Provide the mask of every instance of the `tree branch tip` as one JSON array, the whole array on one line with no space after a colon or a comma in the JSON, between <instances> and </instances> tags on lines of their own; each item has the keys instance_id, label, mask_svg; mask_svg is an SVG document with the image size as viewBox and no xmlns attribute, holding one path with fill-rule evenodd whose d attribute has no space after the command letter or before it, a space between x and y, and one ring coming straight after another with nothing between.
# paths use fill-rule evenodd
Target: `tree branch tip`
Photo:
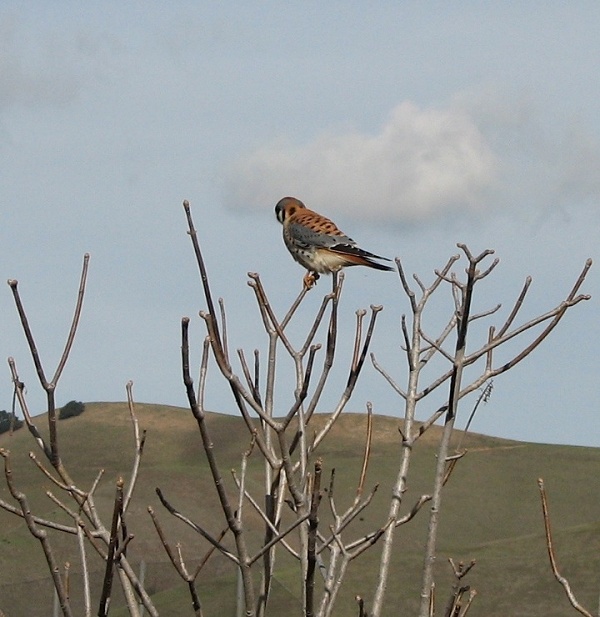
<instances>
[{"instance_id":1,"label":"tree branch tip","mask_svg":"<svg viewBox=\"0 0 600 617\"><path fill-rule=\"evenodd\" d=\"M183 205L184 209L189 210L190 205L188 200L186 199L183 200Z\"/></svg>"},{"instance_id":2,"label":"tree branch tip","mask_svg":"<svg viewBox=\"0 0 600 617\"><path fill-rule=\"evenodd\" d=\"M356 315L358 316L362 316L366 315L366 312L368 312L364 309L357 309L355 312Z\"/></svg>"},{"instance_id":3,"label":"tree branch tip","mask_svg":"<svg viewBox=\"0 0 600 617\"><path fill-rule=\"evenodd\" d=\"M383 305L375 305L371 304L370 307L372 311L372 312L377 313L383 310Z\"/></svg>"},{"instance_id":4,"label":"tree branch tip","mask_svg":"<svg viewBox=\"0 0 600 617\"><path fill-rule=\"evenodd\" d=\"M0 456L1 456L6 459L7 458L10 456L10 450L7 450L3 448L0 448Z\"/></svg>"},{"instance_id":5,"label":"tree branch tip","mask_svg":"<svg viewBox=\"0 0 600 617\"><path fill-rule=\"evenodd\" d=\"M16 289L16 288L18 284L18 280L14 279L9 279L8 278L7 283L12 289Z\"/></svg>"},{"instance_id":6,"label":"tree branch tip","mask_svg":"<svg viewBox=\"0 0 600 617\"><path fill-rule=\"evenodd\" d=\"M186 316L184 317L182 317L181 321L182 325L188 325L190 321L190 318Z\"/></svg>"},{"instance_id":7,"label":"tree branch tip","mask_svg":"<svg viewBox=\"0 0 600 617\"><path fill-rule=\"evenodd\" d=\"M258 280L260 277L258 273L256 272L248 272L247 275L250 278L254 280Z\"/></svg>"}]
</instances>

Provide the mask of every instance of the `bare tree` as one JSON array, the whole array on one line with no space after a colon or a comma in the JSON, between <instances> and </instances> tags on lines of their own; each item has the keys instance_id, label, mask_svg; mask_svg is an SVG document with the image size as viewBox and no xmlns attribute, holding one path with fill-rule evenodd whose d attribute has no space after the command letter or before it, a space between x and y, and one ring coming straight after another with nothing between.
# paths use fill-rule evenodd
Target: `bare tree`
<instances>
[{"instance_id":1,"label":"bare tree","mask_svg":"<svg viewBox=\"0 0 600 617\"><path fill-rule=\"evenodd\" d=\"M471 331L472 322L494 319L500 304L473 311L478 284L493 272L497 264L489 250L474 256L464 244L427 285L415 274L413 289L400 260L396 260L400 288L408 300L409 314L400 320L407 380L404 385L370 353L372 365L398 395L403 412L398 441L399 464L389 494L388 514L380 521L366 515L379 486L366 486L373 445L373 407L368 401L364 421L364 449L352 499L341 499L336 488L336 473L323 455L323 447L351 398L367 358L381 306L357 310L351 354L346 359L338 357L338 326L344 277L342 273L333 275L331 291L325 295L300 342L294 342L289 326L300 311L308 291L304 287L283 316L277 316L259 274L249 273L249 285L255 298L266 340L266 352L254 350L251 361L243 350L231 351L224 300L215 302L188 201L183 204L206 305L200 314L205 330L197 384L191 376L189 317L181 320L181 372L190 410L195 419L223 521L198 521L179 507L167 486L156 489L159 500L169 514L163 518L152 505L147 509L169 560L187 588L195 616L204 616L199 573L214 553L221 553L238 575L238 615L265 617L272 607L273 584L279 564L291 559L297 566L300 613L307 617L331 617L340 597L349 565L367 550L379 550L378 582L371 596L362 590L356 598L358 615L378 617L382 614L398 528L425 514L423 506L429 503L429 522L423 563L419 615L429 617L439 612L434 592L438 532L444 489L464 451L460 444L451 447L457 416L464 413L465 397L479 394L467 420L467 430L479 403L490 395L491 380L519 363L544 341L569 308L590 297L579 293L592 261L588 261L566 298L547 312L517 326L517 320L532 280L528 278L504 322L489 326L484 340L476 341L477 330ZM103 472L85 489L79 487L62 462L54 394L71 349L83 303L88 260L86 254L74 317L63 353L53 378L48 381L14 280L9 282L37 373L47 399L49 439L43 439L30 414L14 360L9 359L15 393L30 432L47 463L32 457L40 472L58 488L48 495L73 521L69 526L35 516L12 475L10 452L3 450L6 483L15 503L0 501L0 507L23 518L44 552L63 615L73 615L66 581L70 566L58 564L45 530L49 528L74 536L84 574L85 615L93 613L88 572L89 549L104 560L104 575L96 614L108 615L115 579L122 585L130 615L159 614L127 558L127 548L134 539L127 525L127 512L131 503L146 438L137 421L130 382L127 389L133 439L131 480L117 479L111 520L103 523L98 514L94 496ZM247 433L247 442L240 445L240 468L226 474L208 422L205 401L207 382L219 378L225 381ZM442 424L433 483L428 491L406 504L412 456L420 438L438 421ZM457 563L449 559L455 581L444 602L443 615L465 617L476 595L465 580L475 563ZM210 546L193 569L186 562L187 547L171 539L176 529L172 519L192 530ZM448 298L454 303L444 326L436 333L426 332L425 319L433 298ZM345 364L346 378L333 406L322 416L324 392L333 388L333 365ZM531 336L506 360L496 363L496 349L530 332ZM295 381L282 407L281 365L290 361ZM370 532L356 532L358 517L371 520ZM419 403L429 419L419 424L415 417ZM260 470L260 491L256 491L256 469ZM464 275L456 268L466 261Z\"/></svg>"},{"instance_id":2,"label":"bare tree","mask_svg":"<svg viewBox=\"0 0 600 617\"><path fill-rule=\"evenodd\" d=\"M230 361L224 306L220 300L220 324L188 201L184 206L208 310L200 313L207 329L197 394L190 376L189 363L188 318L182 321L182 367L190 407L195 415L228 527L237 541L233 552L213 539L208 540L234 563L241 573L244 612L249 616L266 614L278 547L297 558L302 589L302 615L331 616L349 562L383 538L379 574L371 615L379 617L383 607L396 529L414 518L425 503L431 502L422 580L420 617L434 615L434 570L443 488L462 452L450 453L450 443L461 399L485 386L485 397L489 396L491 380L519 363L543 341L570 307L590 297L578 294L592 261L588 261L566 299L547 312L516 327L515 322L532 280L528 277L506 320L499 327L489 326L487 338L472 350L466 346L471 322L493 316L501 306L497 305L475 314L471 311L476 284L491 274L499 260L480 268L493 251L488 250L475 257L465 245L458 245L467 261L466 278L463 282L453 269L461 256L453 256L428 287L415 275L419 296L410 286L400 260L397 264L401 285L409 301L412 319L403 318L401 324L408 370L408 386L402 389L372 354L372 363L404 401L400 465L391 496L388 518L369 533L348 541L343 538L354 518L369 505L377 485L363 498L365 475L371 448L370 422L367 422L363 471L357 483L357 497L348 510L340 515L334 496L334 473L331 477L328 502L333 522L328 534L319 529L320 490L323 461L315 459L317 446L323 441L348 403L364 363L380 307L371 306L371 316L364 339L362 333L365 311L358 311L353 353L346 387L322 428L309 440L309 427L332 368L336 349L338 314L343 275L334 275L332 292L326 295L302 345L294 348L285 331L308 291L304 288L283 318L276 317L258 274L249 274L269 343L266 364L265 387L260 388L260 353L254 352L254 372L249 367L242 349L237 352L241 374L237 374ZM222 376L227 380L239 411L264 462L264 495L257 497L247 492L243 475L235 480L239 491L237 499L226 494L202 408L210 351ZM443 418L443 429L438 451L435 479L430 493L421 495L405 513L401 513L413 449L417 441L436 421ZM274 414L275 372L278 350L283 349L293 360L297 383L286 413ZM455 307L444 328L433 337L425 332L422 318L433 294L448 286ZM265 525L264 543L257 553L250 554L242 515L245 501L259 513ZM415 421L416 405L446 384L446 400L422 425ZM496 348L536 328L535 337L509 359L498 365L494 362ZM465 615L474 599L472 592L466 605L462 600L466 587L458 585L452 591L448 614ZM313 374L320 345L314 343L319 327L328 314L324 361L315 386ZM435 354L448 361L448 369L421 386L421 376ZM282 530L284 503L290 503L294 521ZM258 597L251 572L260 559L262 568ZM464 372L467 367L479 367L475 376L465 383ZM459 581L472 566L452 568ZM193 523L204 538L211 538L207 530ZM293 547L286 538L293 531L297 537ZM366 615L366 603L361 597L359 611ZM322 575L318 586L315 575L318 567ZM173 508L162 495L163 502L171 512ZM372 414L369 402L367 418ZM447 346L453 338L452 351Z\"/></svg>"},{"instance_id":3,"label":"bare tree","mask_svg":"<svg viewBox=\"0 0 600 617\"><path fill-rule=\"evenodd\" d=\"M92 605L88 565L90 548L105 561L105 573L97 615L108 615L111 600L113 580L117 574L132 616L140 615L136 596L150 615L158 615L152 601L140 582L126 556L126 548L134 536L126 532L125 519L137 479L145 437L140 431L134 409L131 381L126 387L134 438L132 475L127 485L121 477L116 481L116 492L111 523L107 526L99 515L94 494L105 471L100 470L91 486L85 490L79 486L63 462L61 455L55 392L73 344L82 309L88 270L89 255L85 254L75 310L67 340L53 378L48 381L20 295L17 280L8 280L41 387L46 393L49 440L45 439L37 427L27 405L23 383L20 379L14 359L8 358L15 393L29 431L42 455L41 460L32 452L30 457L42 475L53 483L58 493L47 491L47 496L74 521L71 526L40 518L32 513L27 495L19 489L13 478L10 451L0 448L0 454L4 461L4 475L10 493L17 505L0 500L0 507L24 519L30 532L40 543L53 580L60 609L65 617L74 615L68 591L70 564L64 564L62 574L46 530L52 529L75 536L83 573L84 589L84 615L92 615Z\"/></svg>"},{"instance_id":4,"label":"bare tree","mask_svg":"<svg viewBox=\"0 0 600 617\"><path fill-rule=\"evenodd\" d=\"M302 610L305 615L330 615L348 563L376 541L387 524L349 542L343 540L342 533L373 498L376 487L363 497L366 468L369 456L371 430L367 430L363 470L357 484L357 498L345 512L339 513L334 496L334 474L330 478L328 502L334 522L326 533L319 529L317 512L323 495L320 490L322 466L318 460L311 465L316 450L329 433L350 399L365 361L380 307L373 306L366 330L363 336L364 311L357 311L354 345L346 385L335 408L322 428L310 440L308 428L323 392L333 364L338 333L337 322L343 275L333 277L332 293L326 295L302 344L296 348L284 332L307 293L305 287L281 321L275 315L259 276L251 272L249 283L254 292L269 343L264 393L260 389L260 354L254 353L254 371L249 368L243 351L237 350L242 376L235 373L230 361L224 306L220 301L221 324L219 323L197 235L188 202L184 202L189 232L198 264L208 310L201 313L207 329L197 391L190 374L188 329L189 318L182 319L182 360L183 378L190 406L197 423L226 523L235 541L235 551L230 550L210 534L207 529L178 512L163 491L159 491L159 497L168 510L196 530L239 569L242 583L244 613L249 616L266 615L276 560L276 548L280 547L298 561L302 582ZM245 487L245 454L242 463L242 473L234 478L238 493L235 497L227 492L206 421L204 396L210 351L221 374L228 382L236 405L249 431L249 439L263 458L265 494L260 498L253 497ZM295 389L288 408L280 418L275 415L275 371L279 344L291 358L295 371ZM249 530L244 524L245 502L258 514L264 522L264 540L258 551L250 552L247 538ZM326 318L328 308L327 338L322 366L318 376L314 377L316 356L322 345L313 344L320 326ZM262 566L260 583L256 588L251 567L259 562ZM323 591L316 597L316 571L322 571ZM285 540L293 530L297 533L297 549ZM292 520L284 526L285 515L292 513ZM309 388L316 378L316 386Z\"/></svg>"},{"instance_id":5,"label":"bare tree","mask_svg":"<svg viewBox=\"0 0 600 617\"><path fill-rule=\"evenodd\" d=\"M411 289L401 262L396 260L403 289L409 301L411 312L410 321L402 317L402 328L408 371L407 385L403 388L377 362L373 355L373 364L404 402L404 420L402 430L401 458L389 510L390 524L384 535L378 586L374 597L372 613L373 617L381 615L394 540L395 530L406 521L407 515L402 516L403 497L407 488L411 459L416 442L437 420L443 417L443 430L438 449L436 472L431 494L423 495L409 511L410 517L415 509L427 501L431 502L421 590L420 617L427 617L434 614L434 564L437 553L437 534L441 510L443 488L461 453L450 454L450 441L454 428L460 401L497 376L515 366L541 344L558 323L568 309L590 296L577 294L592 263L588 260L570 292L564 300L547 312L517 326L515 322L531 283L528 276L506 320L499 326L489 325L487 338L478 345L469 339L469 350L467 344L470 324L477 320L493 316L501 308L498 303L479 313L472 314L472 306L476 285L492 273L498 263L497 258L480 271L481 264L494 252L488 249L475 257L465 245L458 244L467 261L466 278L463 282L452 269L460 258L459 254L452 257L441 271L436 271L434 281L428 287L414 274L419 293ZM455 309L440 332L434 335L426 334L423 324L424 314L432 296L447 284L451 291ZM448 395L445 403L434 411L422 425L417 426L414 419L417 406L444 384L448 384ZM498 347L536 328L533 341L526 344L508 360L496 365L494 355ZM437 353L448 362L448 369L422 385L421 378L432 358ZM463 381L465 367L475 367L476 373L467 384ZM451 335L455 335L453 349L447 349Z\"/></svg>"}]
</instances>

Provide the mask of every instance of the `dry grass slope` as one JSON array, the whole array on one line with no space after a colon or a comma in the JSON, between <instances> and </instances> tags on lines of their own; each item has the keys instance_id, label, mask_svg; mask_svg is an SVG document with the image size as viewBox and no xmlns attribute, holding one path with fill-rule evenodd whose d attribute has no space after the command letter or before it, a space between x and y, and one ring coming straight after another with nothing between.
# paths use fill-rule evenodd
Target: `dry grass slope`
<instances>
[{"instance_id":1,"label":"dry grass slope","mask_svg":"<svg viewBox=\"0 0 600 617\"><path fill-rule=\"evenodd\" d=\"M558 617L571 612L561 588L552 578L547 561L536 478L543 476L547 484L560 564L582 602L594 607L599 593L600 545L600 503L596 483L600 468L600 449L519 443L472 434L464 444L469 451L459 465L445 494L438 561L438 595L445 597L449 583L447 558L478 561L468 581L479 591L471 615ZM173 542L182 541L186 558L192 563L206 551L206 544L165 512L154 493L159 485L175 505L215 532L224 526L192 415L184 409L140 404L136 406L141 426L148 432L140 477L127 527L136 535L128 553L133 563L146 559L148 587L163 615L174 616L192 614L186 590L173 571L151 525L146 506L153 505ZM63 460L80 485L87 486L100 468L107 470L96 497L104 514L110 511L116 478L130 475L132 438L126 404L120 403L87 403L85 414L59 423ZM0 607L9 617L50 615L51 591L43 555L21 520L0 510ZM426 518L426 510L402 530L397 540L393 574L388 592L387 615L413 614L417 603ZM373 455L368 474L368 487L380 482L376 500L351 532L356 536L383 524L399 451L397 420L379 416L375 418ZM336 467L336 494L352 500L363 446L364 415L345 414L321 450L326 475ZM45 494L51 484L39 474L27 456L34 444L25 428L12 435L0 434L0 446L12 451L15 483L29 496L34 514L68 522ZM206 615L233 615L234 572L224 559L215 555L199 579ZM224 475L239 465L240 453L249 446L247 432L239 418L212 414L209 423ZM358 592L369 601L377 574L378 548L353 563L337 615L356 615L353 597ZM417 449L405 500L409 505L428 487L435 461L435 435L432 431ZM273 594L275 606L291 615L299 597L296 565L282 558ZM71 561L73 578L72 598L78 597L78 558L73 539L50 534L60 561ZM95 579L101 576L102 564L98 558L92 563ZM262 533L257 519L250 520L257 542ZM259 496L258 476L250 477L249 487ZM0 482L0 498L11 501L4 483ZM116 601L112 615L126 614ZM321 517L323 526L328 523L325 508ZM37 417L40 430L45 418Z\"/></svg>"}]
</instances>

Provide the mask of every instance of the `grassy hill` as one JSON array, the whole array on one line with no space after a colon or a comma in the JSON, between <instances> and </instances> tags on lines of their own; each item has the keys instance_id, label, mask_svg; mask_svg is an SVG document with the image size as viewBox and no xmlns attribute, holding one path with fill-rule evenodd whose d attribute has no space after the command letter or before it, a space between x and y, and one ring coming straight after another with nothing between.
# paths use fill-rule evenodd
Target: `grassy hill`
<instances>
[{"instance_id":1,"label":"grassy hill","mask_svg":"<svg viewBox=\"0 0 600 617\"><path fill-rule=\"evenodd\" d=\"M447 558L478 561L467 581L479 592L470 615L558 617L572 612L562 591L551 575L545 545L536 478L543 477L546 481L560 566L581 602L596 607L600 584L600 498L599 491L600 449L523 443L471 434L464 444L469 453L461 460L445 492L439 542L437 595L446 598L451 582ZM147 511L149 504L156 510L172 544L182 543L184 556L191 568L203 556L208 544L164 511L154 491L159 486L175 506L216 534L225 525L209 475L196 424L190 413L179 408L137 404L136 411L147 438L139 481L127 522L129 532L136 534L127 554L137 568L141 557L147 562L146 584L163 616L192 615L186 588L176 575L156 535ZM121 403L87 403L84 415L59 422L62 458L79 485L87 488L101 467L106 470L96 495L100 511L108 521L117 478L131 473L133 439L126 405ZM52 592L46 564L38 542L31 537L23 520L0 510L0 608L10 617L51 615ZM401 528L396 540L392 575L388 589L386 615L415 614L428 512L426 507L415 520ZM367 488L379 481L380 488L373 503L346 538L359 536L384 524L399 454L397 420L377 415L374 419L374 441ZM321 449L327 483L331 469L336 467L336 493L342 509L352 501L363 447L364 415L345 414ZM25 427L12 435L0 434L0 447L11 450L15 484L28 495L33 512L40 517L70 523L65 514L45 495L45 490L58 491L35 467L28 455L35 445ZM215 553L198 578L205 615L234 615L235 574L227 561ZM209 423L220 465L229 482L229 468L239 468L241 452L248 448L248 434L240 418L211 413ZM369 603L375 586L379 553L378 545L351 564L336 615L356 615L354 595L360 593ZM420 493L429 491L435 463L436 428L417 445L405 504L411 504ZM291 615L299 600L296 564L282 556L274 587L274 604ZM71 562L72 598L81 597L78 552L74 539L51 531L50 538L60 563ZM251 459L248 486L259 499L261 485L254 473L260 461ZM99 590L103 564L99 558L92 559L94 589ZM0 482L0 498L11 501L3 478ZM118 597L111 615L126 615ZM327 525L327 503L322 503L321 524ZM257 543L262 535L258 519L253 517ZM43 433L45 418L37 417L38 426Z\"/></svg>"}]
</instances>

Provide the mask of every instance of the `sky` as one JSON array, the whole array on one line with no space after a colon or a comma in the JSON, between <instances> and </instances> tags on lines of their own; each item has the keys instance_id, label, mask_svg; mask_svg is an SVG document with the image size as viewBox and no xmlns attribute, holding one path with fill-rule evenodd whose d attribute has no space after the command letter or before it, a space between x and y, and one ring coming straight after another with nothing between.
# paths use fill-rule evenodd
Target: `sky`
<instances>
[{"instance_id":1,"label":"sky","mask_svg":"<svg viewBox=\"0 0 600 617\"><path fill-rule=\"evenodd\" d=\"M292 195L332 219L365 249L402 261L407 272L429 283L462 241L475 253L492 248L500 261L474 300L478 312L502 304L495 324L505 319L527 276L534 278L521 317L524 321L553 308L568 294L588 258L597 261L600 236L600 5L596 2L258 2L5 2L0 10L0 280L16 279L47 374L53 374L69 330L84 252L90 254L89 278L79 332L56 394L57 402L126 400L125 384L132 379L136 401L186 406L180 366L180 319L190 315L195 365L205 332L197 311L206 309L181 202L189 199L215 297L224 297L231 348L266 354L267 342L246 273L258 271L279 316L298 294L304 272L286 252L273 208L281 196ZM496 378L492 398L477 414L471 429L485 434L536 442L598 446L600 438L598 360L600 282L595 264L581 290L593 298L572 308L543 345L512 370ZM370 350L401 385L407 378L399 321L410 309L397 274L355 268L347 270L341 304L339 360L319 410L331 409L345 384L356 309L383 304ZM0 409L10 409L12 386L6 358L14 356L33 413L44 411L44 401L19 323L9 285L0 294ZM370 400L376 413L401 417L402 402L369 362L347 410L362 413ZM331 282L322 277L290 328L299 342ZM211 365L206 405L217 412L235 413L234 402ZM449 315L451 295L447 284L430 303L431 336ZM282 361L276 411L286 413L290 403L290 364ZM423 402L417 416L423 420L445 400L441 390ZM482 343L486 328L473 330L472 349ZM461 407L459 425L467 419L473 400Z\"/></svg>"}]
</instances>

